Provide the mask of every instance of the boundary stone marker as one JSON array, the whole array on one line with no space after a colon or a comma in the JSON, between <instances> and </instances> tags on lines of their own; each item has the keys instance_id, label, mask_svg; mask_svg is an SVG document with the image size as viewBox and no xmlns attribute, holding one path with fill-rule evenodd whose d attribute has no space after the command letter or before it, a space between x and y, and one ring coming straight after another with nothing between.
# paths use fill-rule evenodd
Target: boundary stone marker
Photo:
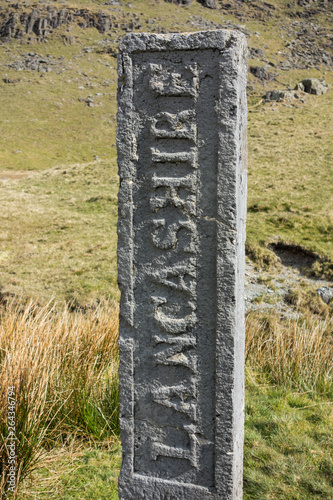
<instances>
[{"instance_id":1,"label":"boundary stone marker","mask_svg":"<svg viewBox=\"0 0 333 500\"><path fill-rule=\"evenodd\" d=\"M240 500L242 496L243 429L244 425L244 289L247 148L246 143L246 41L244 35L234 31L213 31L165 35L145 34L128 34L120 44L118 63L119 78L117 147L120 180L118 236L118 281L121 292L120 313L120 421L123 459L119 483L119 499L124 500Z\"/></svg>"}]
</instances>

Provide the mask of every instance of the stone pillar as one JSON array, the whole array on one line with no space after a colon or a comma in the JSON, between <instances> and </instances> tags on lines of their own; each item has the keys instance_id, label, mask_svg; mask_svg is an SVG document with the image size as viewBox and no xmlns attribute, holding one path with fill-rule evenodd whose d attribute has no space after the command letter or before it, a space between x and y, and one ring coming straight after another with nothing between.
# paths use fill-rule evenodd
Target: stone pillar
<instances>
[{"instance_id":1,"label":"stone pillar","mask_svg":"<svg viewBox=\"0 0 333 500\"><path fill-rule=\"evenodd\" d=\"M242 498L243 431L244 423L244 255L246 196L246 41L242 33L220 30L194 33L161 35L149 34L127 35L120 45L119 66L118 158L120 181L118 239L118 279L121 292L120 321L120 382L121 398L120 419L123 459L119 483L119 499L124 500L238 500Z\"/></svg>"}]
</instances>

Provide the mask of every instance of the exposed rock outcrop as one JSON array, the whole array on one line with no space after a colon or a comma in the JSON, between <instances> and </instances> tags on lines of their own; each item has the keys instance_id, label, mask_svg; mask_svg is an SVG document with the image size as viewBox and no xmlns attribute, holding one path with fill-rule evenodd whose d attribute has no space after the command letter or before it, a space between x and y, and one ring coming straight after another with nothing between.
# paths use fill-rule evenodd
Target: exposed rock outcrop
<instances>
[{"instance_id":1,"label":"exposed rock outcrop","mask_svg":"<svg viewBox=\"0 0 333 500\"><path fill-rule=\"evenodd\" d=\"M295 90L300 90L310 94L317 95L322 95L326 93L328 89L328 86L325 81L322 81L322 82L315 78L311 78L309 79L305 79L300 82L296 85Z\"/></svg>"},{"instance_id":2,"label":"exposed rock outcrop","mask_svg":"<svg viewBox=\"0 0 333 500\"><path fill-rule=\"evenodd\" d=\"M123 14L123 19L101 11L97 12L82 8L82 9L69 8L57 9L52 6L48 6L45 8L35 8L31 10L25 8L19 4L8 5L8 8L4 11L0 11L0 39L13 38L21 38L27 35L33 35L39 38L46 38L52 31L60 26L76 23L83 28L95 28L103 34L114 27L129 28L134 29L137 23L138 17L134 15L129 19L129 14Z\"/></svg>"},{"instance_id":3,"label":"exposed rock outcrop","mask_svg":"<svg viewBox=\"0 0 333 500\"><path fill-rule=\"evenodd\" d=\"M28 53L23 55L19 58L12 62L8 64L8 67L20 71L28 70L32 71L45 72L49 72L53 70L59 70L63 68L63 57L58 58L50 56L43 56L33 52Z\"/></svg>"},{"instance_id":4,"label":"exposed rock outcrop","mask_svg":"<svg viewBox=\"0 0 333 500\"><path fill-rule=\"evenodd\" d=\"M276 73L268 72L265 67L259 66L250 66L249 70L251 74L255 76L257 78L262 81L266 80L270 81L274 81L276 77Z\"/></svg>"},{"instance_id":5,"label":"exposed rock outcrop","mask_svg":"<svg viewBox=\"0 0 333 500\"><path fill-rule=\"evenodd\" d=\"M201 4L208 8L215 9L216 9L218 5L217 4L216 0L198 0Z\"/></svg>"},{"instance_id":6,"label":"exposed rock outcrop","mask_svg":"<svg viewBox=\"0 0 333 500\"><path fill-rule=\"evenodd\" d=\"M169 3L173 3L179 5L189 5L191 4L193 0L164 0Z\"/></svg>"}]
</instances>

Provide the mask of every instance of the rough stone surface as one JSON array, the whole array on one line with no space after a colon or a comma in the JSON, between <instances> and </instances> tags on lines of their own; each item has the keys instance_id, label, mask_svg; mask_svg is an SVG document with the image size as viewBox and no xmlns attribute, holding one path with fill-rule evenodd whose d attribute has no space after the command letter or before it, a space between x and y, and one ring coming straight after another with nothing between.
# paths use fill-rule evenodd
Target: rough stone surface
<instances>
[{"instance_id":1,"label":"rough stone surface","mask_svg":"<svg viewBox=\"0 0 333 500\"><path fill-rule=\"evenodd\" d=\"M216 0L199 0L200 3L204 6L208 8L215 9L217 8L217 5Z\"/></svg>"},{"instance_id":2,"label":"rough stone surface","mask_svg":"<svg viewBox=\"0 0 333 500\"><path fill-rule=\"evenodd\" d=\"M164 0L169 3L173 3L179 5L189 5L191 4L193 0Z\"/></svg>"},{"instance_id":3,"label":"rough stone surface","mask_svg":"<svg viewBox=\"0 0 333 500\"><path fill-rule=\"evenodd\" d=\"M317 292L318 294L326 304L329 304L332 299L333 299L333 289L332 287L324 286L326 287L321 287L317 289Z\"/></svg>"},{"instance_id":4,"label":"rough stone surface","mask_svg":"<svg viewBox=\"0 0 333 500\"><path fill-rule=\"evenodd\" d=\"M250 66L249 71L250 69L250 73L254 75L257 78L261 80L275 81L276 76L277 75L271 72L267 72L265 68L261 66Z\"/></svg>"},{"instance_id":5,"label":"rough stone surface","mask_svg":"<svg viewBox=\"0 0 333 500\"><path fill-rule=\"evenodd\" d=\"M118 239L118 279L121 292L120 317L120 383L121 397L120 418L123 460L119 483L119 499L124 500L240 500L242 496L243 425L244 417L244 257L246 198L246 43L244 35L233 31L216 31L166 35L131 34L124 38L119 51L118 127L117 140L120 181Z\"/></svg>"},{"instance_id":6,"label":"rough stone surface","mask_svg":"<svg viewBox=\"0 0 333 500\"><path fill-rule=\"evenodd\" d=\"M301 93L294 90L279 90L275 89L267 92L264 97L265 101L276 101L280 102L284 100L299 99L300 99L301 95L304 97L304 95L301 91Z\"/></svg>"},{"instance_id":7,"label":"rough stone surface","mask_svg":"<svg viewBox=\"0 0 333 500\"><path fill-rule=\"evenodd\" d=\"M322 95L326 93L328 89L328 87L325 81L320 82L318 79L314 78L309 78L311 79L305 79L300 82L295 86L295 90L300 90L310 94L317 95Z\"/></svg>"},{"instance_id":8,"label":"rough stone surface","mask_svg":"<svg viewBox=\"0 0 333 500\"><path fill-rule=\"evenodd\" d=\"M58 9L51 5L34 8L30 11L25 9L19 4L10 6L6 9L0 9L0 39L18 38L21 39L26 35L36 37L41 41L46 39L53 31L61 26L75 23L82 28L96 28L100 33L105 33L113 28L119 28L132 30L139 27L137 14L123 13L121 17L112 15L103 11L95 12L90 9L86 9L66 8ZM73 37L67 37L67 35L62 35L63 41L74 42Z\"/></svg>"}]
</instances>

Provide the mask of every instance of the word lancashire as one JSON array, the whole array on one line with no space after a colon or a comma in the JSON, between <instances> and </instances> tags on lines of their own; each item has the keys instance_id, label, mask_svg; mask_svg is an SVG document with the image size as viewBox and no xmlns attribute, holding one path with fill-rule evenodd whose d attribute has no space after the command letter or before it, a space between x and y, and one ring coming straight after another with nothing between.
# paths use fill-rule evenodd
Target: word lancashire
<instances>
[{"instance_id":1,"label":"word lancashire","mask_svg":"<svg viewBox=\"0 0 333 500\"><path fill-rule=\"evenodd\" d=\"M119 483L120 500L240 500L242 496L242 461L244 402L244 304L243 291L246 190L246 47L243 34L224 31L168 35L128 35L121 44L119 55L119 102L117 143L120 180L118 238L118 281L121 292L120 315L120 362L119 375L121 396L120 417L123 460Z\"/></svg>"},{"instance_id":2,"label":"word lancashire","mask_svg":"<svg viewBox=\"0 0 333 500\"><path fill-rule=\"evenodd\" d=\"M197 230L196 221L197 151L197 137L196 114L194 110L198 84L196 67L177 67L171 64L163 65L150 64L147 69L150 76L149 87L159 95L166 97L160 105L167 108L173 104L173 98L178 95L191 108L175 113L163 111L153 116L151 122L151 139L150 186L152 193L147 201L152 214L151 237L158 258L161 250L165 253L164 265L153 272L151 278L161 292L159 295L151 294L150 299L154 306L153 316L157 327L152 337L152 355L156 366L167 366L170 370L164 370L159 378L160 386L151 389L151 398L152 402L187 416L187 423L183 423L176 433L181 429L187 434L189 446L172 446L160 442L159 435L164 436L160 431L151 443L151 458L156 461L159 456L186 460L197 469L197 408L196 404L197 388L197 361L196 348L197 342L194 328L197 322L196 279ZM175 384L170 384L176 366L183 369L182 379ZM173 441L178 442L175 434Z\"/></svg>"}]
</instances>

